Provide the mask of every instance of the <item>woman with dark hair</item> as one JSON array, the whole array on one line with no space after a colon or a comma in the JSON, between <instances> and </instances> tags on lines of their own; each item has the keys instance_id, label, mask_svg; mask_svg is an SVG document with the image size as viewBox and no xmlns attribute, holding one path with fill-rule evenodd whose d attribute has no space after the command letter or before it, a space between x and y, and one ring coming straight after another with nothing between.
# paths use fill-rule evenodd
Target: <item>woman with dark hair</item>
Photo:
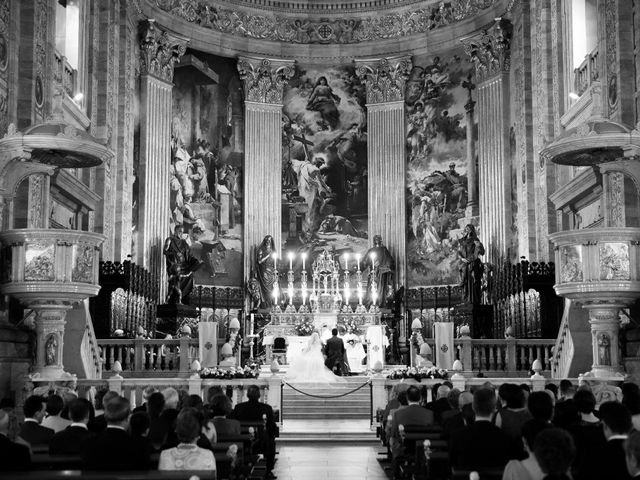
<instances>
[{"instance_id":1,"label":"woman with dark hair","mask_svg":"<svg viewBox=\"0 0 640 480\"><path fill-rule=\"evenodd\" d=\"M223 394L218 394L211 399L210 406L210 411L213 416L213 421L219 440L223 441L223 437L227 437L240 435L241 431L241 426L238 420L225 418L227 415L231 413L233 409L231 401L227 395Z\"/></svg>"},{"instance_id":2,"label":"woman with dark hair","mask_svg":"<svg viewBox=\"0 0 640 480\"><path fill-rule=\"evenodd\" d=\"M500 394L505 403L503 408L496 413L495 421L495 425L501 428L514 442L521 443L522 433L522 429L525 423L532 419L532 415L527 409L524 391L518 385L508 383L501 386L502 391Z\"/></svg>"},{"instance_id":3,"label":"woman with dark hair","mask_svg":"<svg viewBox=\"0 0 640 480\"><path fill-rule=\"evenodd\" d=\"M545 475L544 480L571 480L570 469L576 454L576 450L574 442L570 434L563 429L557 428L549 428L540 432L536 438L534 444L534 454L537 461Z\"/></svg>"},{"instance_id":4,"label":"woman with dark hair","mask_svg":"<svg viewBox=\"0 0 640 480\"><path fill-rule=\"evenodd\" d=\"M317 81L307 103L306 110L316 111L320 113L322 119L318 124L322 130L334 130L338 127L339 121L339 112L336 105L340 102L340 97L334 94L325 76L320 76Z\"/></svg>"},{"instance_id":5,"label":"woman with dark hair","mask_svg":"<svg viewBox=\"0 0 640 480\"><path fill-rule=\"evenodd\" d=\"M549 423L537 420L529 420L522 426L522 439L524 447L528 457L523 460L512 460L507 464L503 473L502 480L542 480L544 474L534 454L534 449L535 441L540 432L551 427Z\"/></svg>"},{"instance_id":6,"label":"woman with dark hair","mask_svg":"<svg viewBox=\"0 0 640 480\"><path fill-rule=\"evenodd\" d=\"M601 459L600 454L606 445L606 441L603 431L602 424L599 419L595 416L594 411L596 405L596 401L595 397L591 391L581 388L576 393L573 398L574 403L579 415L580 420L569 427L568 430L572 434L576 447L577 453L573 468L577 478L588 480L597 479L596 468Z\"/></svg>"},{"instance_id":7,"label":"woman with dark hair","mask_svg":"<svg viewBox=\"0 0 640 480\"><path fill-rule=\"evenodd\" d=\"M177 418L176 427L176 434L180 443L176 447L165 450L161 452L158 468L160 470L207 470L216 471L216 465L215 458L212 451L196 446L202 432L202 423L197 411L195 409L187 407L180 411Z\"/></svg>"}]
</instances>

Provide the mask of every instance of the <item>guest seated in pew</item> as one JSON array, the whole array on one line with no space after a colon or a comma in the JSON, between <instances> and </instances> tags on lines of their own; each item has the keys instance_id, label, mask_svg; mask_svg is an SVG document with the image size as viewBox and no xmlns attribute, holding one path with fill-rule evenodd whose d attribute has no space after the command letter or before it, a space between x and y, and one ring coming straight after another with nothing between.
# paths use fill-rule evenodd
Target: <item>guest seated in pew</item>
<instances>
[{"instance_id":1,"label":"guest seated in pew","mask_svg":"<svg viewBox=\"0 0 640 480\"><path fill-rule=\"evenodd\" d=\"M442 439L448 441L451 437L464 428L464 427L473 423L475 416L472 405L473 401L473 394L467 391L463 391L459 396L458 401L458 409L455 414L445 420L443 425L442 434Z\"/></svg>"},{"instance_id":2,"label":"guest seated in pew","mask_svg":"<svg viewBox=\"0 0 640 480\"><path fill-rule=\"evenodd\" d=\"M147 437L154 451L159 451L167 442L169 434L173 431L171 423L168 419L162 416L165 406L165 399L161 392L154 392L149 398L147 402L147 413L149 416L150 423L149 430Z\"/></svg>"},{"instance_id":3,"label":"guest seated in pew","mask_svg":"<svg viewBox=\"0 0 640 480\"><path fill-rule=\"evenodd\" d=\"M406 407L397 409L392 415L392 418L388 427L390 447L394 461L404 454L403 441L401 437L399 426L410 427L423 427L425 428L434 426L434 415L432 411L423 407L419 404L421 397L420 390L415 386L410 386L406 392L406 396L408 405Z\"/></svg>"},{"instance_id":4,"label":"guest seated in pew","mask_svg":"<svg viewBox=\"0 0 640 480\"><path fill-rule=\"evenodd\" d=\"M12 441L9 437L10 414L0 408L0 470L7 472L14 471L29 470L31 462L29 447Z\"/></svg>"},{"instance_id":5,"label":"guest seated in pew","mask_svg":"<svg viewBox=\"0 0 640 480\"><path fill-rule=\"evenodd\" d=\"M640 431L640 386L634 383L627 382L622 385L622 392L623 396L622 403L629 411L632 417L633 428Z\"/></svg>"},{"instance_id":6,"label":"guest seated in pew","mask_svg":"<svg viewBox=\"0 0 640 480\"><path fill-rule=\"evenodd\" d=\"M97 434L103 432L107 426L107 422L105 418L104 412L107 403L119 397L119 393L112 391L102 392L97 392L102 395L100 397L97 393L95 400L95 406L96 410L94 420L90 422L88 426L89 430Z\"/></svg>"},{"instance_id":7,"label":"guest seated in pew","mask_svg":"<svg viewBox=\"0 0 640 480\"><path fill-rule=\"evenodd\" d=\"M89 442L83 454L83 470L108 471L145 470L149 468L150 459L147 451L127 433L128 422L130 411L129 401L119 396L109 401L105 406L105 417L107 424L106 430Z\"/></svg>"},{"instance_id":8,"label":"guest seated in pew","mask_svg":"<svg viewBox=\"0 0 640 480\"><path fill-rule=\"evenodd\" d=\"M133 413L129 419L129 433L134 441L140 444L142 448L150 454L154 451L151 443L148 438L150 423L149 415L143 411L140 411Z\"/></svg>"},{"instance_id":9,"label":"guest seated in pew","mask_svg":"<svg viewBox=\"0 0 640 480\"><path fill-rule=\"evenodd\" d=\"M71 424L71 420L66 419L61 417L61 413L65 405L62 396L55 394L51 394L46 400L46 416L42 421L41 426L52 429L56 433L60 432L67 428Z\"/></svg>"},{"instance_id":10,"label":"guest seated in pew","mask_svg":"<svg viewBox=\"0 0 640 480\"><path fill-rule=\"evenodd\" d=\"M234 409L228 416L228 418L239 420L239 421L262 422L266 423L264 442L262 446L262 452L265 457L267 472L265 478L275 478L272 472L275 462L275 439L277 432L277 426L274 419L274 413L272 407L266 403L259 402L260 394L260 388L256 385L250 385L247 390L247 395L248 401L237 404Z\"/></svg>"},{"instance_id":11,"label":"guest seated in pew","mask_svg":"<svg viewBox=\"0 0 640 480\"><path fill-rule=\"evenodd\" d=\"M527 404L529 412L533 418L539 420L550 423L553 417L554 405L552 398L552 392L548 391L537 391L530 394L528 398Z\"/></svg>"},{"instance_id":12,"label":"guest seated in pew","mask_svg":"<svg viewBox=\"0 0 640 480\"><path fill-rule=\"evenodd\" d=\"M565 379L560 382L559 397L555 405L553 423L555 426L567 429L579 420L579 414L576 407L574 399L576 389L571 381Z\"/></svg>"},{"instance_id":13,"label":"guest seated in pew","mask_svg":"<svg viewBox=\"0 0 640 480\"><path fill-rule=\"evenodd\" d=\"M606 440L600 420L594 414L596 403L595 397L590 390L580 389L576 393L573 399L578 412L580 416L580 420L569 427L568 431L572 434L576 449L576 456L573 467L573 471L580 480L596 480L597 470L597 465L600 461L600 454L606 446Z\"/></svg>"},{"instance_id":14,"label":"guest seated in pew","mask_svg":"<svg viewBox=\"0 0 640 480\"><path fill-rule=\"evenodd\" d=\"M532 419L532 416L526 408L524 392L517 384L503 384L502 392L504 404L502 409L496 413L495 420L495 425L502 429L510 438L517 445L517 449L522 453L521 458L526 458L526 454L522 440L522 428L525 423Z\"/></svg>"},{"instance_id":15,"label":"guest seated in pew","mask_svg":"<svg viewBox=\"0 0 640 480\"><path fill-rule=\"evenodd\" d=\"M451 388L444 384L439 386L436 392L436 398L430 405L429 409L433 411L435 424L442 425L442 418L444 413L453 410L453 407L450 403L448 398Z\"/></svg>"},{"instance_id":16,"label":"guest seated in pew","mask_svg":"<svg viewBox=\"0 0 640 480\"><path fill-rule=\"evenodd\" d=\"M397 396L398 407L390 410L385 423L385 436L389 452L393 458L401 454L401 443L396 435L398 428L395 419L396 412L400 411L408 406L407 390L401 390Z\"/></svg>"},{"instance_id":17,"label":"guest seated in pew","mask_svg":"<svg viewBox=\"0 0 640 480\"><path fill-rule=\"evenodd\" d=\"M143 404L138 406L133 409L132 413L134 414L138 412L146 412L147 410L147 403L149 399L150 396L154 393L158 392L158 389L154 386L148 386L144 388L143 393Z\"/></svg>"},{"instance_id":18,"label":"guest seated in pew","mask_svg":"<svg viewBox=\"0 0 640 480\"><path fill-rule=\"evenodd\" d=\"M201 420L198 416L198 412L193 408L187 407L182 409L178 415L176 425L176 433L180 443L175 447L162 451L158 467L159 470L216 470L216 462L213 454L209 449L200 448L197 444L201 434L202 427Z\"/></svg>"},{"instance_id":19,"label":"guest seated in pew","mask_svg":"<svg viewBox=\"0 0 640 480\"><path fill-rule=\"evenodd\" d=\"M453 468L470 469L477 469L499 467L504 467L510 458L514 458L509 437L499 428L492 424L492 419L496 406L496 397L493 390L485 388L480 388L473 393L473 409L475 413L475 421L458 432L452 437L449 450L450 454L450 463Z\"/></svg>"},{"instance_id":20,"label":"guest seated in pew","mask_svg":"<svg viewBox=\"0 0 640 480\"><path fill-rule=\"evenodd\" d=\"M502 480L542 480L545 476L534 454L534 449L535 441L539 433L544 430L552 427L549 423L536 420L529 420L522 427L523 444L528 456L523 460L512 460L508 462L504 470Z\"/></svg>"},{"instance_id":21,"label":"guest seated in pew","mask_svg":"<svg viewBox=\"0 0 640 480\"><path fill-rule=\"evenodd\" d=\"M214 416L212 419L216 430L219 441L224 441L224 437L231 437L241 435L241 426L239 421L234 419L226 418L233 411L231 400L224 394L218 394L211 399L210 406L210 414Z\"/></svg>"},{"instance_id":22,"label":"guest seated in pew","mask_svg":"<svg viewBox=\"0 0 640 480\"><path fill-rule=\"evenodd\" d=\"M629 435L627 440L625 443L625 454L626 464L629 475L633 478L640 478L640 432L634 429Z\"/></svg>"},{"instance_id":23,"label":"guest seated in pew","mask_svg":"<svg viewBox=\"0 0 640 480\"><path fill-rule=\"evenodd\" d=\"M625 406L615 401L611 401L601 404L599 411L602 419L604 435L607 441L603 449L598 454L599 461L595 465L595 473L594 478L624 480L631 478L628 473L625 464L624 442L627 440L628 435L632 428L631 414Z\"/></svg>"},{"instance_id":24,"label":"guest seated in pew","mask_svg":"<svg viewBox=\"0 0 640 480\"><path fill-rule=\"evenodd\" d=\"M20 436L30 444L32 448L36 446L48 446L54 434L54 430L42 426L41 423L45 415L46 403L45 399L41 396L37 395L32 395L26 399L23 408L25 419L20 431Z\"/></svg>"},{"instance_id":25,"label":"guest seated in pew","mask_svg":"<svg viewBox=\"0 0 640 480\"><path fill-rule=\"evenodd\" d=\"M54 435L49 445L49 451L50 455L80 455L83 451L89 441L95 437L94 433L89 431L88 427L91 405L89 401L85 399L76 399L69 403L68 411L72 422L66 429Z\"/></svg>"},{"instance_id":26,"label":"guest seated in pew","mask_svg":"<svg viewBox=\"0 0 640 480\"><path fill-rule=\"evenodd\" d=\"M575 456L575 446L571 437L566 430L559 428L548 428L539 433L534 443L534 454L536 459L545 475L544 480L571 480L570 468ZM601 479L612 479L620 480L621 477L611 476L605 476Z\"/></svg>"}]
</instances>

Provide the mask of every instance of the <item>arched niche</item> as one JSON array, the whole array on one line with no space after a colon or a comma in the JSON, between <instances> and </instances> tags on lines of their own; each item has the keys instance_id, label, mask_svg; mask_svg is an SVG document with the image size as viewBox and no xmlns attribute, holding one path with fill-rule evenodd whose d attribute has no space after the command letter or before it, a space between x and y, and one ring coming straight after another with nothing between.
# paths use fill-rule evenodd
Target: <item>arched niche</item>
<instances>
[{"instance_id":1,"label":"arched niche","mask_svg":"<svg viewBox=\"0 0 640 480\"><path fill-rule=\"evenodd\" d=\"M28 228L28 215L29 193L29 180L30 176L26 176L17 186L15 192L15 196L12 202L12 211L10 228L17 229Z\"/></svg>"}]
</instances>

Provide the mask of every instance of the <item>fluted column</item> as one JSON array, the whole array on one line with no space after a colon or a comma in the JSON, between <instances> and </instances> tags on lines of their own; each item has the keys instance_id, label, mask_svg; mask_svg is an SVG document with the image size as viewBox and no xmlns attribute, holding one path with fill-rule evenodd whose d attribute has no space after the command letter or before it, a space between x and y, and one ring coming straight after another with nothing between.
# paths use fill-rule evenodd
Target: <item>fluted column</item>
<instances>
[{"instance_id":1,"label":"fluted column","mask_svg":"<svg viewBox=\"0 0 640 480\"><path fill-rule=\"evenodd\" d=\"M164 301L167 285L162 250L164 240L170 233L169 191L171 155L170 145L171 131L173 65L186 51L186 42L169 36L152 21L145 21L140 24L141 71L140 106L140 153L138 173L139 193L139 207L137 262L146 267L160 279L159 301Z\"/></svg>"},{"instance_id":2,"label":"fluted column","mask_svg":"<svg viewBox=\"0 0 640 480\"><path fill-rule=\"evenodd\" d=\"M466 116L466 135L467 167L467 177L468 199L466 209L466 217L469 218L477 217L478 213L478 179L475 149L474 126L474 114L476 102L473 99L472 92L476 87L472 80L472 76L470 72L467 79L460 85L468 91L468 98L465 106Z\"/></svg>"},{"instance_id":3,"label":"fluted column","mask_svg":"<svg viewBox=\"0 0 640 480\"><path fill-rule=\"evenodd\" d=\"M511 236L511 180L509 160L509 108L508 75L510 63L510 43L512 28L511 23L505 19L499 19L477 37L462 39L465 51L475 65L475 71L477 87L478 149L478 176L480 227L479 237L487 250L487 261L491 262L496 260L495 255L506 255Z\"/></svg>"},{"instance_id":4,"label":"fluted column","mask_svg":"<svg viewBox=\"0 0 640 480\"><path fill-rule=\"evenodd\" d=\"M244 85L245 101L245 159L244 182L245 201L244 208L244 278L249 279L256 248L266 235L271 235L279 254L281 250L281 226L282 124L283 90L289 79L293 76L295 69L293 61L240 57L238 61L238 70Z\"/></svg>"},{"instance_id":5,"label":"fluted column","mask_svg":"<svg viewBox=\"0 0 640 480\"><path fill-rule=\"evenodd\" d=\"M368 139L367 149L368 161L368 198L369 240L379 234L395 259L396 267L396 288L405 284L406 272L405 258L406 246L406 220L405 187L406 181L405 118L404 87L412 66L410 56L367 60L356 60L356 73L366 83Z\"/></svg>"}]
</instances>

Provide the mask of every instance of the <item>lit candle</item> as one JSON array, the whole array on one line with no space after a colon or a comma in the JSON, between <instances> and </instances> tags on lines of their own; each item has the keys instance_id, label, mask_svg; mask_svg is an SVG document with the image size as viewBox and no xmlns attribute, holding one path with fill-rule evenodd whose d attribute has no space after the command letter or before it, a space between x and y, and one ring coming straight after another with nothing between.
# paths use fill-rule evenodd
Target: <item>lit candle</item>
<instances>
[{"instance_id":1,"label":"lit candle","mask_svg":"<svg viewBox=\"0 0 640 480\"><path fill-rule=\"evenodd\" d=\"M272 257L274 261L274 267L277 271L277 257L278 257L277 253L274 252L272 255Z\"/></svg>"},{"instance_id":2,"label":"lit candle","mask_svg":"<svg viewBox=\"0 0 640 480\"><path fill-rule=\"evenodd\" d=\"M253 335L254 331L254 316L253 312L250 316L250 335Z\"/></svg>"},{"instance_id":3,"label":"lit candle","mask_svg":"<svg viewBox=\"0 0 640 480\"><path fill-rule=\"evenodd\" d=\"M305 270L305 263L307 256L306 252L305 252L301 254L302 260L302 269Z\"/></svg>"},{"instance_id":4,"label":"lit candle","mask_svg":"<svg viewBox=\"0 0 640 480\"><path fill-rule=\"evenodd\" d=\"M348 253L345 253L344 256L345 268L344 266L345 270L348 270L348 260L349 256Z\"/></svg>"},{"instance_id":5,"label":"lit candle","mask_svg":"<svg viewBox=\"0 0 640 480\"><path fill-rule=\"evenodd\" d=\"M294 256L294 253L289 251L288 256L290 264L290 270L292 270L292 264Z\"/></svg>"},{"instance_id":6,"label":"lit candle","mask_svg":"<svg viewBox=\"0 0 640 480\"><path fill-rule=\"evenodd\" d=\"M358 287L358 294L359 304L362 305L363 294L362 289L361 287Z\"/></svg>"},{"instance_id":7,"label":"lit candle","mask_svg":"<svg viewBox=\"0 0 640 480\"><path fill-rule=\"evenodd\" d=\"M359 272L360 268L360 258L361 258L360 254L356 254L357 269Z\"/></svg>"},{"instance_id":8,"label":"lit candle","mask_svg":"<svg viewBox=\"0 0 640 480\"><path fill-rule=\"evenodd\" d=\"M349 302L350 292L349 288L345 286L344 290L345 302L348 305Z\"/></svg>"},{"instance_id":9,"label":"lit candle","mask_svg":"<svg viewBox=\"0 0 640 480\"><path fill-rule=\"evenodd\" d=\"M372 294L373 304L376 305L377 303L377 298L378 296L375 290L374 292L373 290Z\"/></svg>"}]
</instances>

